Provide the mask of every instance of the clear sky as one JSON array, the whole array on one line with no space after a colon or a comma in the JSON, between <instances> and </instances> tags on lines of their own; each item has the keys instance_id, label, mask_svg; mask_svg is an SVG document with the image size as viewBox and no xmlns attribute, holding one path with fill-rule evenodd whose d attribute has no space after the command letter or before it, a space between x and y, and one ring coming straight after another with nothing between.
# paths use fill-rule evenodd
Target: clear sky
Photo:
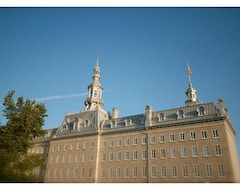
<instances>
[{"instance_id":1,"label":"clear sky","mask_svg":"<svg viewBox=\"0 0 240 190\"><path fill-rule=\"evenodd\" d=\"M153 106L153 111L157 111L174 108L184 105L186 98L185 92L188 86L187 60L193 72L192 79L193 86L198 90L198 98L204 103L215 102L221 97L229 111L229 115L233 126L237 134L236 141L240 155L240 104L239 100L240 96L240 8L142 8L78 8L0 8L0 96L1 102L10 90L16 90L15 98L21 95L25 98L38 100L46 105L48 116L45 123L44 129L59 127L67 112L77 112L84 108L84 102L86 98L87 87L92 81L93 69L96 63L96 54L100 53L101 83L104 87L103 98L105 103L104 108L108 112L114 107L118 108L121 116L133 115L144 113L145 105L149 104ZM1 112L0 120L1 124L5 122Z\"/></svg>"}]
</instances>

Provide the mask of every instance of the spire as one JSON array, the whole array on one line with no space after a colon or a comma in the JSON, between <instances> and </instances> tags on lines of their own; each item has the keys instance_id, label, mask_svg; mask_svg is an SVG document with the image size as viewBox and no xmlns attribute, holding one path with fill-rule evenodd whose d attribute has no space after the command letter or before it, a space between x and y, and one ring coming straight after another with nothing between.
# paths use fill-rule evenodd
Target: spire
<instances>
[{"instance_id":1,"label":"spire","mask_svg":"<svg viewBox=\"0 0 240 190\"><path fill-rule=\"evenodd\" d=\"M197 90L193 88L192 81L191 82L192 71L189 65L189 62L187 65L187 72L189 79L189 86L186 92L187 100L185 101L186 105L194 105L199 103L199 100L197 98Z\"/></svg>"},{"instance_id":2,"label":"spire","mask_svg":"<svg viewBox=\"0 0 240 190\"><path fill-rule=\"evenodd\" d=\"M94 68L93 72L93 76L92 78L93 80L88 87L88 96L86 100L85 101L85 110L93 110L97 109L102 108L103 104L102 95L103 88L100 82L100 75L99 58L99 54L97 54L96 65Z\"/></svg>"}]
</instances>

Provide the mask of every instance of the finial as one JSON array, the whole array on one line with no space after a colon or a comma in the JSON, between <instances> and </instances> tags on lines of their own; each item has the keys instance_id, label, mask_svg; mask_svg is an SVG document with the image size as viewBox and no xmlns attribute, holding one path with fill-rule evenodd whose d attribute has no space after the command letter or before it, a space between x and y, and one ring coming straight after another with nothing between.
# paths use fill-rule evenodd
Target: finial
<instances>
[{"instance_id":1,"label":"finial","mask_svg":"<svg viewBox=\"0 0 240 190\"><path fill-rule=\"evenodd\" d=\"M100 54L98 53L97 52L96 59L96 67L99 67L99 58Z\"/></svg>"}]
</instances>

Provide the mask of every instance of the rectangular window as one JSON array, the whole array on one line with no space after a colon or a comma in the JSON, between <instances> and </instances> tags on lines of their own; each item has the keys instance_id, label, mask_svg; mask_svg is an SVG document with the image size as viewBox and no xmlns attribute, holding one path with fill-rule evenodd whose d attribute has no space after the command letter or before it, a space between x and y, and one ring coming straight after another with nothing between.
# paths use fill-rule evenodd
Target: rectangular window
<instances>
[{"instance_id":1,"label":"rectangular window","mask_svg":"<svg viewBox=\"0 0 240 190\"><path fill-rule=\"evenodd\" d=\"M107 146L107 142L105 140L103 143L103 148L106 148Z\"/></svg>"},{"instance_id":2,"label":"rectangular window","mask_svg":"<svg viewBox=\"0 0 240 190\"><path fill-rule=\"evenodd\" d=\"M165 158L166 156L166 152L164 148L160 149L160 156L161 158Z\"/></svg>"},{"instance_id":3,"label":"rectangular window","mask_svg":"<svg viewBox=\"0 0 240 190\"><path fill-rule=\"evenodd\" d=\"M65 156L63 156L62 159L62 163L65 163Z\"/></svg>"},{"instance_id":4,"label":"rectangular window","mask_svg":"<svg viewBox=\"0 0 240 190\"><path fill-rule=\"evenodd\" d=\"M56 164L60 163L59 162L59 156L56 156Z\"/></svg>"},{"instance_id":5,"label":"rectangular window","mask_svg":"<svg viewBox=\"0 0 240 190\"><path fill-rule=\"evenodd\" d=\"M166 167L167 166L163 165L161 167L161 175L162 177L166 177Z\"/></svg>"},{"instance_id":6,"label":"rectangular window","mask_svg":"<svg viewBox=\"0 0 240 190\"><path fill-rule=\"evenodd\" d=\"M194 167L194 175L195 177L199 177L200 175L200 168L199 164L195 164Z\"/></svg>"},{"instance_id":7,"label":"rectangular window","mask_svg":"<svg viewBox=\"0 0 240 190\"><path fill-rule=\"evenodd\" d=\"M155 136L151 136L151 144L155 144L156 140L156 137Z\"/></svg>"},{"instance_id":8,"label":"rectangular window","mask_svg":"<svg viewBox=\"0 0 240 190\"><path fill-rule=\"evenodd\" d=\"M185 139L185 132L184 134L183 132L179 134L179 137L180 141L184 141Z\"/></svg>"},{"instance_id":9,"label":"rectangular window","mask_svg":"<svg viewBox=\"0 0 240 190\"><path fill-rule=\"evenodd\" d=\"M121 169L120 168L116 168L116 176L118 179L121 175Z\"/></svg>"},{"instance_id":10,"label":"rectangular window","mask_svg":"<svg viewBox=\"0 0 240 190\"><path fill-rule=\"evenodd\" d=\"M133 145L137 145L137 138L134 138L133 141Z\"/></svg>"},{"instance_id":11,"label":"rectangular window","mask_svg":"<svg viewBox=\"0 0 240 190\"><path fill-rule=\"evenodd\" d=\"M165 139L164 135L160 135L159 137L160 143L164 143Z\"/></svg>"},{"instance_id":12,"label":"rectangular window","mask_svg":"<svg viewBox=\"0 0 240 190\"><path fill-rule=\"evenodd\" d=\"M218 138L219 136L218 130L216 129L212 130L213 139L214 138Z\"/></svg>"},{"instance_id":13,"label":"rectangular window","mask_svg":"<svg viewBox=\"0 0 240 190\"><path fill-rule=\"evenodd\" d=\"M198 150L196 146L193 146L192 149L192 155L193 157L197 157L198 155Z\"/></svg>"},{"instance_id":14,"label":"rectangular window","mask_svg":"<svg viewBox=\"0 0 240 190\"><path fill-rule=\"evenodd\" d=\"M109 147L114 147L114 141L112 140L110 141L109 142Z\"/></svg>"},{"instance_id":15,"label":"rectangular window","mask_svg":"<svg viewBox=\"0 0 240 190\"><path fill-rule=\"evenodd\" d=\"M146 150L142 150L142 160L146 160L147 158L147 151Z\"/></svg>"},{"instance_id":16,"label":"rectangular window","mask_svg":"<svg viewBox=\"0 0 240 190\"><path fill-rule=\"evenodd\" d=\"M121 152L118 152L117 155L117 160L120 161L121 159Z\"/></svg>"},{"instance_id":17,"label":"rectangular window","mask_svg":"<svg viewBox=\"0 0 240 190\"><path fill-rule=\"evenodd\" d=\"M204 131L201 131L201 135L202 139L206 139L207 137L207 133L204 129Z\"/></svg>"},{"instance_id":18,"label":"rectangular window","mask_svg":"<svg viewBox=\"0 0 240 190\"><path fill-rule=\"evenodd\" d=\"M90 144L90 148L94 148L94 141L91 141Z\"/></svg>"},{"instance_id":19,"label":"rectangular window","mask_svg":"<svg viewBox=\"0 0 240 190\"><path fill-rule=\"evenodd\" d=\"M87 146L85 141L83 144L83 149L86 149Z\"/></svg>"},{"instance_id":20,"label":"rectangular window","mask_svg":"<svg viewBox=\"0 0 240 190\"><path fill-rule=\"evenodd\" d=\"M210 156L209 149L210 148L206 145L204 145L203 148L203 156L208 157L206 156Z\"/></svg>"},{"instance_id":21,"label":"rectangular window","mask_svg":"<svg viewBox=\"0 0 240 190\"><path fill-rule=\"evenodd\" d=\"M219 177L223 177L224 175L224 171L223 164L219 164L217 165L218 171L218 173Z\"/></svg>"},{"instance_id":22,"label":"rectangular window","mask_svg":"<svg viewBox=\"0 0 240 190\"><path fill-rule=\"evenodd\" d=\"M79 155L77 153L75 156L75 162L78 162L79 160Z\"/></svg>"},{"instance_id":23,"label":"rectangular window","mask_svg":"<svg viewBox=\"0 0 240 190\"><path fill-rule=\"evenodd\" d=\"M119 139L117 141L117 146L122 146L122 141L123 140Z\"/></svg>"},{"instance_id":24,"label":"rectangular window","mask_svg":"<svg viewBox=\"0 0 240 190\"><path fill-rule=\"evenodd\" d=\"M216 156L218 156L222 155L221 146L219 145L215 145L215 152Z\"/></svg>"},{"instance_id":25,"label":"rectangular window","mask_svg":"<svg viewBox=\"0 0 240 190\"><path fill-rule=\"evenodd\" d=\"M105 174L104 168L101 168L101 178L104 178L104 172Z\"/></svg>"},{"instance_id":26,"label":"rectangular window","mask_svg":"<svg viewBox=\"0 0 240 190\"><path fill-rule=\"evenodd\" d=\"M142 168L142 175L143 177L147 177L147 168L148 167L144 166Z\"/></svg>"},{"instance_id":27,"label":"rectangular window","mask_svg":"<svg viewBox=\"0 0 240 190\"><path fill-rule=\"evenodd\" d=\"M125 152L125 160L129 160L129 152Z\"/></svg>"},{"instance_id":28,"label":"rectangular window","mask_svg":"<svg viewBox=\"0 0 240 190\"><path fill-rule=\"evenodd\" d=\"M89 168L88 173L88 177L91 177L92 175L92 168Z\"/></svg>"},{"instance_id":29,"label":"rectangular window","mask_svg":"<svg viewBox=\"0 0 240 190\"><path fill-rule=\"evenodd\" d=\"M176 149L175 148L171 148L170 150L170 154L171 158L175 158L176 156Z\"/></svg>"},{"instance_id":30,"label":"rectangular window","mask_svg":"<svg viewBox=\"0 0 240 190\"><path fill-rule=\"evenodd\" d=\"M113 152L110 152L109 155L109 161L113 161Z\"/></svg>"},{"instance_id":31,"label":"rectangular window","mask_svg":"<svg viewBox=\"0 0 240 190\"><path fill-rule=\"evenodd\" d=\"M104 152L102 155L102 160L105 161L106 159L106 154Z\"/></svg>"},{"instance_id":32,"label":"rectangular window","mask_svg":"<svg viewBox=\"0 0 240 190\"><path fill-rule=\"evenodd\" d=\"M133 170L133 177L136 178L137 176L137 167L134 167Z\"/></svg>"},{"instance_id":33,"label":"rectangular window","mask_svg":"<svg viewBox=\"0 0 240 190\"><path fill-rule=\"evenodd\" d=\"M69 155L68 159L68 163L71 163L72 161L72 155Z\"/></svg>"},{"instance_id":34,"label":"rectangular window","mask_svg":"<svg viewBox=\"0 0 240 190\"><path fill-rule=\"evenodd\" d=\"M151 158L154 159L156 158L156 150L154 148L151 152Z\"/></svg>"},{"instance_id":35,"label":"rectangular window","mask_svg":"<svg viewBox=\"0 0 240 190\"><path fill-rule=\"evenodd\" d=\"M74 145L72 143L70 146L70 150L73 150L74 149Z\"/></svg>"},{"instance_id":36,"label":"rectangular window","mask_svg":"<svg viewBox=\"0 0 240 190\"><path fill-rule=\"evenodd\" d=\"M112 168L108 168L108 177L111 178L113 177L113 169Z\"/></svg>"},{"instance_id":37,"label":"rectangular window","mask_svg":"<svg viewBox=\"0 0 240 190\"><path fill-rule=\"evenodd\" d=\"M64 145L64 151L67 151L68 145Z\"/></svg>"},{"instance_id":38,"label":"rectangular window","mask_svg":"<svg viewBox=\"0 0 240 190\"><path fill-rule=\"evenodd\" d=\"M188 175L188 166L187 165L183 165L182 168L183 173L183 177L187 177Z\"/></svg>"},{"instance_id":39,"label":"rectangular window","mask_svg":"<svg viewBox=\"0 0 240 190\"><path fill-rule=\"evenodd\" d=\"M133 160L137 160L138 158L138 152L137 151L133 151Z\"/></svg>"},{"instance_id":40,"label":"rectangular window","mask_svg":"<svg viewBox=\"0 0 240 190\"><path fill-rule=\"evenodd\" d=\"M85 162L86 161L86 157L84 153L82 155L82 162Z\"/></svg>"},{"instance_id":41,"label":"rectangular window","mask_svg":"<svg viewBox=\"0 0 240 190\"><path fill-rule=\"evenodd\" d=\"M174 142L175 140L175 135L174 134L170 134L169 136L169 140L170 142Z\"/></svg>"},{"instance_id":42,"label":"rectangular window","mask_svg":"<svg viewBox=\"0 0 240 190\"><path fill-rule=\"evenodd\" d=\"M81 146L81 144L79 143L77 143L77 149L79 150Z\"/></svg>"},{"instance_id":43,"label":"rectangular window","mask_svg":"<svg viewBox=\"0 0 240 190\"><path fill-rule=\"evenodd\" d=\"M207 177L211 177L212 175L212 169L211 164L206 164L206 175Z\"/></svg>"},{"instance_id":44,"label":"rectangular window","mask_svg":"<svg viewBox=\"0 0 240 190\"><path fill-rule=\"evenodd\" d=\"M146 136L143 136L142 139L142 144L146 144L147 143L147 139Z\"/></svg>"},{"instance_id":45,"label":"rectangular window","mask_svg":"<svg viewBox=\"0 0 240 190\"><path fill-rule=\"evenodd\" d=\"M129 146L130 145L130 141L128 137L126 140L125 138L125 146Z\"/></svg>"},{"instance_id":46,"label":"rectangular window","mask_svg":"<svg viewBox=\"0 0 240 190\"><path fill-rule=\"evenodd\" d=\"M186 147L181 147L181 157L187 157L187 152Z\"/></svg>"},{"instance_id":47,"label":"rectangular window","mask_svg":"<svg viewBox=\"0 0 240 190\"><path fill-rule=\"evenodd\" d=\"M89 156L89 161L93 161L93 153L90 153Z\"/></svg>"},{"instance_id":48,"label":"rectangular window","mask_svg":"<svg viewBox=\"0 0 240 190\"><path fill-rule=\"evenodd\" d=\"M177 177L177 168L174 164L174 166L172 166L172 177Z\"/></svg>"},{"instance_id":49,"label":"rectangular window","mask_svg":"<svg viewBox=\"0 0 240 190\"><path fill-rule=\"evenodd\" d=\"M81 177L84 177L85 175L85 169L83 168L81 168Z\"/></svg>"},{"instance_id":50,"label":"rectangular window","mask_svg":"<svg viewBox=\"0 0 240 190\"><path fill-rule=\"evenodd\" d=\"M192 140L196 140L196 133L194 132L190 132L190 139Z\"/></svg>"},{"instance_id":51,"label":"rectangular window","mask_svg":"<svg viewBox=\"0 0 240 190\"><path fill-rule=\"evenodd\" d=\"M127 178L129 177L129 168L124 168L124 177Z\"/></svg>"},{"instance_id":52,"label":"rectangular window","mask_svg":"<svg viewBox=\"0 0 240 190\"><path fill-rule=\"evenodd\" d=\"M156 166L152 166L151 169L151 175L152 177L156 177Z\"/></svg>"}]
</instances>

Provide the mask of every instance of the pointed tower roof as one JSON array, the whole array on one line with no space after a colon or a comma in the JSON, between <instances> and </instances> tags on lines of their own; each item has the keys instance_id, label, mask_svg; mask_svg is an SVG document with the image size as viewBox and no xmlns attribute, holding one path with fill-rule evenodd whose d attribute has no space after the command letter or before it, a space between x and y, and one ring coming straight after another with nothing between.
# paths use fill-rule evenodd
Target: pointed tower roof
<instances>
[{"instance_id":1,"label":"pointed tower roof","mask_svg":"<svg viewBox=\"0 0 240 190\"><path fill-rule=\"evenodd\" d=\"M90 110L101 109L104 103L102 99L102 94L103 88L100 82L100 73L99 60L99 56L97 53L96 65L94 68L93 72L93 76L92 79L93 79L92 83L89 84L88 89L88 95L87 100L86 98L84 105L85 103L85 110Z\"/></svg>"}]
</instances>

